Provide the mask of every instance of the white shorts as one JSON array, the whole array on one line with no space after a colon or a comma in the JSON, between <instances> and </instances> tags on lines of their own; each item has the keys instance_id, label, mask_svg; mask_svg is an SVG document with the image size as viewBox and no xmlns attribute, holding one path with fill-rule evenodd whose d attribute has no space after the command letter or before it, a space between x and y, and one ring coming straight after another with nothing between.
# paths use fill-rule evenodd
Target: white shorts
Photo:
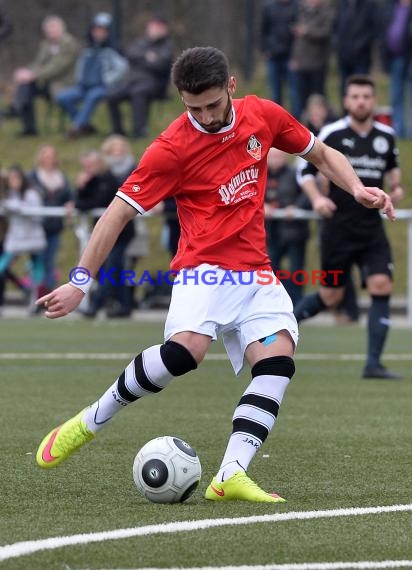
<instances>
[{"instance_id":1,"label":"white shorts","mask_svg":"<svg viewBox=\"0 0 412 570\"><path fill-rule=\"evenodd\" d=\"M207 264L202 264L196 268L180 270L173 287L171 301L164 332L165 341L180 332L190 331L210 336L214 341L221 334L229 358L236 374L240 373L244 364L244 353L249 344L282 330L287 330L296 346L298 341L298 327L293 311L293 306L290 298L283 286L270 271L235 272Z\"/></svg>"}]
</instances>

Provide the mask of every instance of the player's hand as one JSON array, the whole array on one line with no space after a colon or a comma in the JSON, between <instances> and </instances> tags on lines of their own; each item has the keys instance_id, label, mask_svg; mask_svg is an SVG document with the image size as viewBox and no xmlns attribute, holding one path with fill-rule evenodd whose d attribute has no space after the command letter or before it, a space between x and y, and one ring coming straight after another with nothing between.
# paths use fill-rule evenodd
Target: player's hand
<instances>
[{"instance_id":1,"label":"player's hand","mask_svg":"<svg viewBox=\"0 0 412 570\"><path fill-rule=\"evenodd\" d=\"M70 283L66 283L49 293L43 296L36 301L36 304L45 307L45 317L52 319L58 318L66 315L73 311L80 303L84 297L84 293L79 289Z\"/></svg>"},{"instance_id":2,"label":"player's hand","mask_svg":"<svg viewBox=\"0 0 412 570\"><path fill-rule=\"evenodd\" d=\"M393 204L396 206L403 200L404 196L404 191L402 187L400 186L396 186L396 188L391 191L389 195L390 195Z\"/></svg>"},{"instance_id":3,"label":"player's hand","mask_svg":"<svg viewBox=\"0 0 412 570\"><path fill-rule=\"evenodd\" d=\"M323 195L318 195L312 204L313 210L319 214L323 217L327 218L331 218L334 214L336 210L336 204L329 198Z\"/></svg>"},{"instance_id":4,"label":"player's hand","mask_svg":"<svg viewBox=\"0 0 412 570\"><path fill-rule=\"evenodd\" d=\"M372 208L381 209L391 221L395 221L395 213L392 201L389 195L382 190L376 187L363 187L355 191L354 197L357 202L368 208Z\"/></svg>"}]
</instances>

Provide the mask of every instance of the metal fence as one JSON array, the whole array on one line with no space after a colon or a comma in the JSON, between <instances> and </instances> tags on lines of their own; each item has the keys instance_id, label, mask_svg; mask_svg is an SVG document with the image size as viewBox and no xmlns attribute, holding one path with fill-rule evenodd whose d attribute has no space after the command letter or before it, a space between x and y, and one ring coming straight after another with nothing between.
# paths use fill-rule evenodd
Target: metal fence
<instances>
[{"instance_id":1,"label":"metal fence","mask_svg":"<svg viewBox=\"0 0 412 570\"><path fill-rule=\"evenodd\" d=\"M412 209L400 209L396 211L396 219L407 223L407 272L406 295L406 314L407 324L412 327ZM105 211L101 209L94 209L85 213L74 210L73 214L74 224L74 232L78 242L78 248L80 254L86 245L90 236L92 225L92 220L101 215ZM26 207L19 210L19 215L23 216L53 217L65 217L67 213L64 207L42 207L32 208ZM322 218L318 214L312 211L297 209L295 212L295 219L308 220L319 220ZM285 218L285 212L281 209L273 211L273 218L277 219L281 219ZM0 215L7 216L7 212L0 206ZM153 215L149 213L144 217L150 217ZM385 215L382 219L387 219Z\"/></svg>"}]
</instances>

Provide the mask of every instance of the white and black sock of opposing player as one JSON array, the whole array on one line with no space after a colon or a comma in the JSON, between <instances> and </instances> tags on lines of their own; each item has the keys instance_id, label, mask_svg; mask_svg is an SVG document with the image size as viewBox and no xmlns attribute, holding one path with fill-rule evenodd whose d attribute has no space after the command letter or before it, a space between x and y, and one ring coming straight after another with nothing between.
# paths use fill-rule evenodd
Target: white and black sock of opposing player
<instances>
[{"instance_id":1,"label":"white and black sock of opposing player","mask_svg":"<svg viewBox=\"0 0 412 570\"><path fill-rule=\"evenodd\" d=\"M90 407L86 409L83 418L89 430L96 432L103 427L105 423L112 418L114 414L122 409L129 404L144 396L159 392L172 380L173 376L167 369L163 362L160 352L161 345L156 345L146 349L132 360L112 386L94 403Z\"/></svg>"},{"instance_id":2,"label":"white and black sock of opposing player","mask_svg":"<svg viewBox=\"0 0 412 570\"><path fill-rule=\"evenodd\" d=\"M268 375L261 375L254 378L244 393L233 415L233 429L220 468L216 477L218 482L224 481L241 469L247 471L249 464L273 427L286 389L290 381L288 377Z\"/></svg>"}]
</instances>

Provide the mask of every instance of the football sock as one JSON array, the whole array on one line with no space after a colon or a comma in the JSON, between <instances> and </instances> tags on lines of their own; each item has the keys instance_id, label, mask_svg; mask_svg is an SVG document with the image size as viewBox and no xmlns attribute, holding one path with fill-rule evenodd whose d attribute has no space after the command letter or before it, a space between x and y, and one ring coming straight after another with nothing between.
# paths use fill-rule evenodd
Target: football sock
<instances>
[{"instance_id":1,"label":"football sock","mask_svg":"<svg viewBox=\"0 0 412 570\"><path fill-rule=\"evenodd\" d=\"M102 428L105 423L117 412L129 404L144 396L159 392L172 380L173 376L168 370L164 364L160 352L160 345L156 345L146 349L132 360L112 386L94 403L90 407L86 409L82 419L90 431L95 432Z\"/></svg>"},{"instance_id":2,"label":"football sock","mask_svg":"<svg viewBox=\"0 0 412 570\"><path fill-rule=\"evenodd\" d=\"M239 402L233 416L232 431L221 465L216 477L218 482L224 481L241 468L246 471L251 461L267 437L273 427L286 389L289 383L289 378L281 376L262 375L254 377Z\"/></svg>"},{"instance_id":3,"label":"football sock","mask_svg":"<svg viewBox=\"0 0 412 570\"><path fill-rule=\"evenodd\" d=\"M388 333L390 324L389 307L390 295L382 296L372 295L368 316L368 338L367 361L366 366L373 368L380 364L380 359Z\"/></svg>"},{"instance_id":4,"label":"football sock","mask_svg":"<svg viewBox=\"0 0 412 570\"><path fill-rule=\"evenodd\" d=\"M311 294L304 297L297 305L294 310L294 312L297 322L299 322L303 320L314 316L325 309L326 307L318 292Z\"/></svg>"}]
</instances>

